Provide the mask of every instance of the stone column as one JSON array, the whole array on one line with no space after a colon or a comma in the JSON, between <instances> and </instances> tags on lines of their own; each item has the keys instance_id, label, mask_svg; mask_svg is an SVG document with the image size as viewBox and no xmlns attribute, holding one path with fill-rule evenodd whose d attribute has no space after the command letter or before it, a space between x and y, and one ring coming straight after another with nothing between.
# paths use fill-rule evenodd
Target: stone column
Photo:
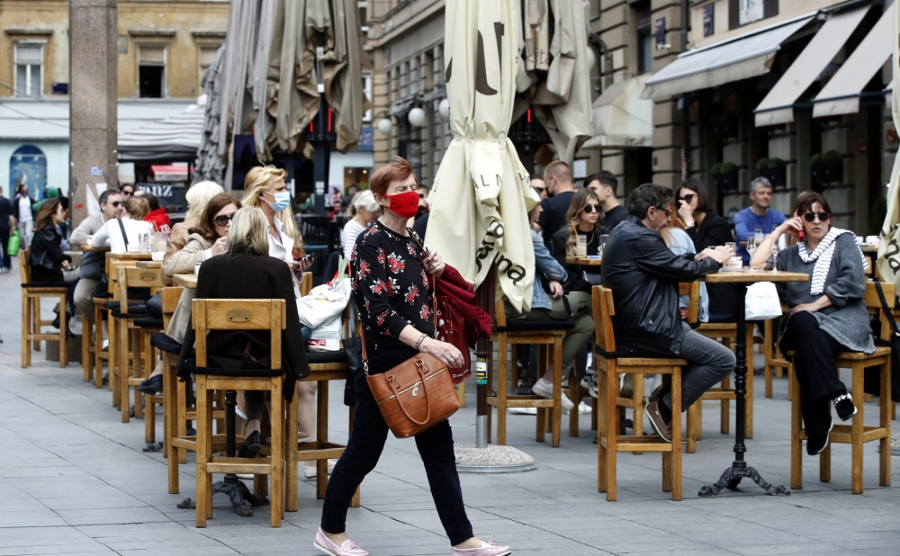
<instances>
[{"instance_id":1,"label":"stone column","mask_svg":"<svg viewBox=\"0 0 900 556\"><path fill-rule=\"evenodd\" d=\"M117 0L69 0L70 50L70 190L73 226L77 226L87 215L87 189L96 197L96 183L106 183L108 188L117 187Z\"/></svg>"}]
</instances>

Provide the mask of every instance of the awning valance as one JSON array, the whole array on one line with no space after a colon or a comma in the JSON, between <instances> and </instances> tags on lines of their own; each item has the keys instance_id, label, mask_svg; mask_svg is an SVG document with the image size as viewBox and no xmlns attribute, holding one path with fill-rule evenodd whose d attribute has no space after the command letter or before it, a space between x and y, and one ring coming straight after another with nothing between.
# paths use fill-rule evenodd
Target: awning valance
<instances>
[{"instance_id":1,"label":"awning valance","mask_svg":"<svg viewBox=\"0 0 900 556\"><path fill-rule=\"evenodd\" d=\"M817 16L815 11L783 22L681 54L672 62L647 80L643 98L660 99L762 75L770 71L770 61L786 40Z\"/></svg>"},{"instance_id":2,"label":"awning valance","mask_svg":"<svg viewBox=\"0 0 900 556\"><path fill-rule=\"evenodd\" d=\"M794 122L793 104L816 79L828 64L838 53L868 11L868 5L832 15L825 23L755 110L755 123L757 127L772 125Z\"/></svg>"},{"instance_id":3,"label":"awning valance","mask_svg":"<svg viewBox=\"0 0 900 556\"><path fill-rule=\"evenodd\" d=\"M183 113L118 135L118 157L120 161L195 161L203 133L204 111L202 107L193 104Z\"/></svg>"},{"instance_id":4,"label":"awning valance","mask_svg":"<svg viewBox=\"0 0 900 556\"><path fill-rule=\"evenodd\" d=\"M893 47L893 39L896 2L887 7L877 23L838 71L825 86L813 101L813 118L855 113L859 112L859 103L860 93L877 72L881 69L891 56Z\"/></svg>"},{"instance_id":5,"label":"awning valance","mask_svg":"<svg viewBox=\"0 0 900 556\"><path fill-rule=\"evenodd\" d=\"M652 113L653 102L640 96L648 75L642 75L613 84L593 103L592 109L594 136L583 145L583 149L652 147L653 117Z\"/></svg>"}]
</instances>

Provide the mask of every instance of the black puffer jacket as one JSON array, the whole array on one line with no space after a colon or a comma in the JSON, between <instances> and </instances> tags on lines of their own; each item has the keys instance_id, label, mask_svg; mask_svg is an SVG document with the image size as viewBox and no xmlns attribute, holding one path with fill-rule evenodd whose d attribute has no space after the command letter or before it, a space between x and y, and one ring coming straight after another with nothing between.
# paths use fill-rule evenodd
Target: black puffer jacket
<instances>
[{"instance_id":1,"label":"black puffer jacket","mask_svg":"<svg viewBox=\"0 0 900 556\"><path fill-rule=\"evenodd\" d=\"M679 296L678 283L693 281L705 275L718 271L720 265L713 259L693 260L694 254L678 256L670 250L660 234L647 228L635 216L630 216L613 230L603 256L602 275L604 285L612 289L615 306L615 332L618 345L679 354L684 333L678 303Z\"/></svg>"}]
</instances>

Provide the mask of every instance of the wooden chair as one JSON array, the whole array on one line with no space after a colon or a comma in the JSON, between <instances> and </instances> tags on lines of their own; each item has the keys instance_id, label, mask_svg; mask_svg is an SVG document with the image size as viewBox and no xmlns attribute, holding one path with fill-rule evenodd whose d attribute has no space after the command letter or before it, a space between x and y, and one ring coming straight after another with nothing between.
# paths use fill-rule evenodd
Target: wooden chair
<instances>
[{"instance_id":1,"label":"wooden chair","mask_svg":"<svg viewBox=\"0 0 900 556\"><path fill-rule=\"evenodd\" d=\"M281 299L262 300L258 299L235 300L195 299L192 304L192 319L196 337L196 365L199 372L195 373L197 394L197 478L196 527L205 527L207 519L212 518L212 473L246 473L271 476L271 527L280 527L284 512L285 496L284 471L286 435L284 429L285 406L282 391L284 378L282 370L282 332L285 327L285 302ZM271 441L268 459L213 456L212 403L211 390L255 390L268 392L271 397ZM258 375L271 375L248 377L207 368L207 332L213 330L247 330L268 331L270 335L270 352L271 368L268 373L257 371ZM223 374L211 374L219 371Z\"/></svg>"},{"instance_id":2,"label":"wooden chair","mask_svg":"<svg viewBox=\"0 0 900 556\"><path fill-rule=\"evenodd\" d=\"M772 398L773 394L773 373L777 378L781 378L788 371L790 364L781 353L777 345L779 332L778 327L779 319L772 319L764 321L764 346L763 351L765 359L765 365L764 369L765 377L765 397ZM791 382L789 381L788 385L789 387L788 398L791 398ZM782 312L787 313L787 307L782 304Z\"/></svg>"},{"instance_id":3,"label":"wooden chair","mask_svg":"<svg viewBox=\"0 0 900 556\"><path fill-rule=\"evenodd\" d=\"M108 283L109 299L102 299L102 309L99 315L95 311L95 318L101 321L105 310L108 324L108 346L106 352L106 358L108 365L108 382L112 395L112 405L121 409L120 400L121 391L118 381L120 358L120 349L121 340L118 336L116 323L114 319L113 311L119 310L123 301L120 297L121 291L118 286L118 267L135 267L136 261L129 259L119 259L111 253L107 253L106 264ZM102 330L98 329L95 335L95 339L99 338L99 344L101 348L100 354L102 355ZM131 303L133 308L137 309L138 300L126 300L126 304Z\"/></svg>"},{"instance_id":4,"label":"wooden chair","mask_svg":"<svg viewBox=\"0 0 900 556\"><path fill-rule=\"evenodd\" d=\"M41 340L51 340L59 342L59 365L62 369L68 365L68 344L66 336L66 303L68 288L64 286L42 286L31 285L30 250L22 248L19 252L19 264L22 294L22 341L21 364L23 369L31 365L31 350L39 351ZM42 328L52 324L53 320L41 320L41 300L46 298L59 300L59 320L60 324L58 332L46 333L42 332Z\"/></svg>"},{"instance_id":5,"label":"wooden chair","mask_svg":"<svg viewBox=\"0 0 900 556\"><path fill-rule=\"evenodd\" d=\"M615 315L612 290L601 286L595 286L592 293L593 311L597 344L601 351L598 355L599 413L598 466L598 492L606 492L608 501L617 500L616 472L618 452L662 452L663 491L671 491L673 500L682 500L681 455L682 450L681 405L681 367L687 364L686 360L654 357L643 357L638 354L620 354L617 350L612 319ZM663 374L670 379L672 402L672 443L657 436L628 436L619 434L620 417L616 402L619 388L619 375L625 373L640 375L655 373Z\"/></svg>"},{"instance_id":6,"label":"wooden chair","mask_svg":"<svg viewBox=\"0 0 900 556\"><path fill-rule=\"evenodd\" d=\"M692 454L695 450L695 441L702 438L702 401L720 401L720 413L721 417L720 430L722 434L730 434L730 402L736 399L735 391L731 384L731 377L726 377L719 386L708 389L694 405L696 409L695 429L688 432L689 444L688 452ZM745 437L749 439L753 438L753 410L754 382L753 378L754 360L754 352L753 331L756 324L752 322L747 324L746 331L746 365L748 369L746 382L745 409ZM710 338L723 340L733 350L736 342L737 328L737 323L702 323L695 329L700 333Z\"/></svg>"},{"instance_id":7,"label":"wooden chair","mask_svg":"<svg viewBox=\"0 0 900 556\"><path fill-rule=\"evenodd\" d=\"M496 325L489 341L498 344L498 360L497 389L496 393L487 397L488 406L497 407L497 444L506 445L506 420L508 408L537 407L536 440L541 443L545 440L546 420L549 419L553 447L559 447L562 409L561 400L562 388L561 384L562 370L562 340L567 330L572 327L571 321L547 321L507 320L503 298L496 302ZM535 395L516 395L508 393L509 363L508 347L520 344L545 346L552 350L554 370L553 381L553 399L548 399ZM488 358L488 384L493 384L493 367L492 358ZM487 437L490 443L492 429L491 420L493 411L489 409ZM539 370L539 377L543 373Z\"/></svg>"},{"instance_id":8,"label":"wooden chair","mask_svg":"<svg viewBox=\"0 0 900 556\"><path fill-rule=\"evenodd\" d=\"M870 355L857 352L843 352L835 360L837 368L850 368L852 372L852 400L857 409L850 425L834 424L829 437L829 444L819 455L821 482L831 482L831 446L835 443L851 444L851 489L853 494L863 494L863 447L865 443L878 440L880 444L880 463L879 486L890 486L891 448L891 358L891 347L876 347L876 351ZM802 420L799 388L792 364L788 375L792 383L791 408L791 489L802 489L802 441L808 439L805 430L801 425ZM864 369L868 367L879 367L881 376L879 403L880 413L878 426L864 426L865 403L863 390ZM870 314L878 314L881 324L881 340L891 339L891 330L873 282L867 282L865 302ZM883 282L882 287L889 308L893 310L896 304L895 285Z\"/></svg>"}]
</instances>

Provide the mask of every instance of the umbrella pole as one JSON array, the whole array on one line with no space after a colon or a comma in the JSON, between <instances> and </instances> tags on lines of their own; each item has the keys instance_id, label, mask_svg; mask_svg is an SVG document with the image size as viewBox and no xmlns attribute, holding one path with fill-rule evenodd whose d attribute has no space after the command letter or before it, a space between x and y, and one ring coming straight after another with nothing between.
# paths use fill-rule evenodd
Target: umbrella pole
<instances>
[{"instance_id":1,"label":"umbrella pole","mask_svg":"<svg viewBox=\"0 0 900 556\"><path fill-rule=\"evenodd\" d=\"M488 394L487 367L488 358L493 356L490 341L486 338L481 338L477 341L475 350L476 360L475 366L476 382L476 443L474 448L455 447L457 470L464 473L506 473L528 471L535 468L534 459L526 453L510 446L489 446L487 442L487 419L489 408L487 401ZM493 267L487 277L476 292L476 304L491 315L491 321L495 322L494 307L496 275ZM506 388L505 384L498 387Z\"/></svg>"}]
</instances>

